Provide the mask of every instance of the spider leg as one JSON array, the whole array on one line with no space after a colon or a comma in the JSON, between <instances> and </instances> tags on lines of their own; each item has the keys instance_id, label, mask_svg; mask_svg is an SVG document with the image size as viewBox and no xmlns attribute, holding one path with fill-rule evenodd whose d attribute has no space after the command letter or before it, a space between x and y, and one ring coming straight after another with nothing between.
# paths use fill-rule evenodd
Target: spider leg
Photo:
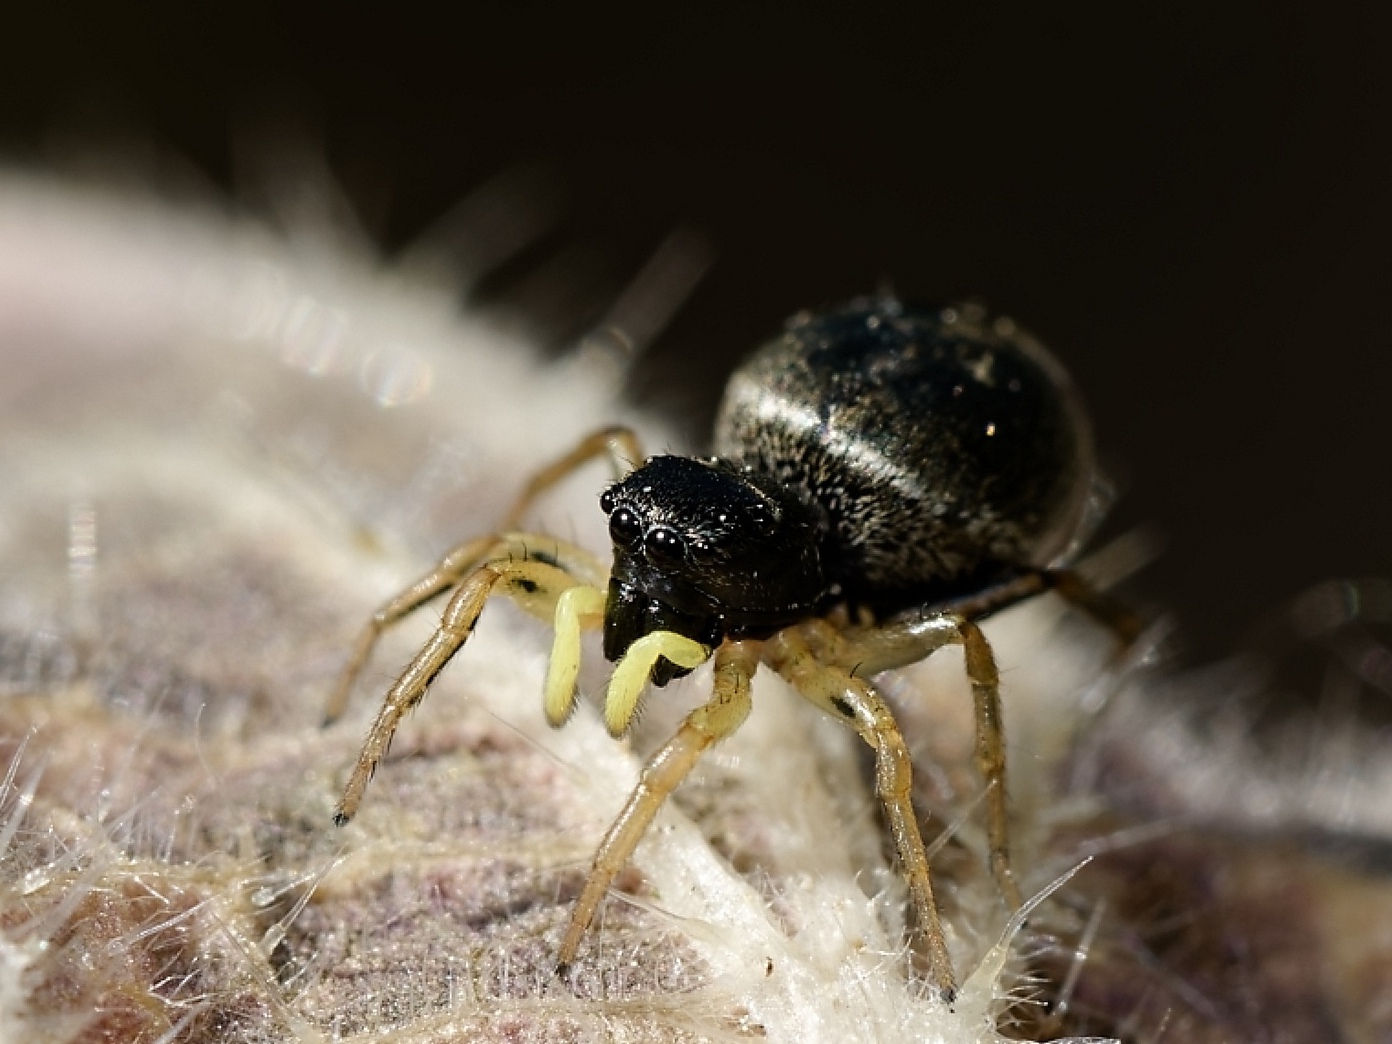
<instances>
[{"instance_id":1,"label":"spider leg","mask_svg":"<svg viewBox=\"0 0 1392 1044\"><path fill-rule=\"evenodd\" d=\"M448 552L432 570L379 607L359 634L351 655L327 701L323 717L323 726L332 725L344 712L353 686L382 632L393 623L455 584L484 558L499 538L491 535L466 542Z\"/></svg>"},{"instance_id":2,"label":"spider leg","mask_svg":"<svg viewBox=\"0 0 1392 1044\"><path fill-rule=\"evenodd\" d=\"M495 536L486 536L465 542L447 553L431 571L378 608L359 635L350 657L326 703L322 724L330 725L344 713L354 683L382 632L397 620L456 584L485 557L499 538ZM508 531L515 529L537 498L597 456L607 453L617 475L624 474L644 458L636 434L626 427L611 426L592 433L584 438L569 452L533 475L505 518L501 530ZM590 559L580 573L591 584L601 584L607 572Z\"/></svg>"},{"instance_id":3,"label":"spider leg","mask_svg":"<svg viewBox=\"0 0 1392 1044\"><path fill-rule=\"evenodd\" d=\"M502 529L512 529L518 525L537 498L594 458L607 453L617 477L622 477L645 459L636 435L631 429L621 426L611 426L592 433L584 438L569 452L534 474L506 517Z\"/></svg>"},{"instance_id":4,"label":"spider leg","mask_svg":"<svg viewBox=\"0 0 1392 1044\"><path fill-rule=\"evenodd\" d=\"M1100 590L1077 573L1070 570L1054 570L1046 574L1055 590L1064 598L1113 632L1120 644L1115 658L1121 660L1146 630L1147 622L1139 615L1110 595Z\"/></svg>"},{"instance_id":5,"label":"spider leg","mask_svg":"<svg viewBox=\"0 0 1392 1044\"><path fill-rule=\"evenodd\" d=\"M834 654L837 663L858 673L870 673L920 659L947 644L963 645L966 670L973 694L976 741L974 763L986 787L987 836L990 868L1003 897L1012 910L1020 909L1023 900L1010 863L1006 763L998 669L990 646L977 623L960 613L917 614L882 627L857 628L845 633ZM1025 584L1018 584L1012 602L1030 595L1017 593ZM915 653L907 662L899 658L908 651ZM883 660L891 651L895 654L888 664Z\"/></svg>"},{"instance_id":6,"label":"spider leg","mask_svg":"<svg viewBox=\"0 0 1392 1044\"><path fill-rule=\"evenodd\" d=\"M956 623L964 653L966 669L973 694L976 730L975 765L986 786L987 835L990 867L999 889L1011 910L1018 910L1024 903L1010 863L1008 801L1006 778L1006 759L999 688L999 672L990 646L980 628L975 622L958 618Z\"/></svg>"},{"instance_id":7,"label":"spider leg","mask_svg":"<svg viewBox=\"0 0 1392 1044\"><path fill-rule=\"evenodd\" d=\"M630 857L667 797L687 776L707 748L734 733L749 715L751 680L760 660L760 643L748 641L727 641L715 651L713 698L690 713L674 735L644 765L638 783L597 849L591 870L576 905L559 952L558 971L563 973L576 957L580 942L612 880Z\"/></svg>"},{"instance_id":8,"label":"spider leg","mask_svg":"<svg viewBox=\"0 0 1392 1044\"><path fill-rule=\"evenodd\" d=\"M587 553L549 538L513 534L493 539L475 570L464 579L446 605L439 627L387 692L381 708L367 736L333 818L341 826L355 815L365 788L402 718L422 700L431 681L468 639L487 600L495 593L505 593L531 614L549 622L554 617L563 594L579 584L575 572L590 573L597 565Z\"/></svg>"},{"instance_id":9,"label":"spider leg","mask_svg":"<svg viewBox=\"0 0 1392 1044\"><path fill-rule=\"evenodd\" d=\"M879 625L852 627L833 638L823 637L824 658L865 675L915 662L947 644L962 644L974 701L976 733L975 765L987 788L986 807L989 862L1000 892L1012 909L1019 909L1023 900L1010 863L1006 764L998 673L991 647L975 621L1052 589L1112 630L1121 643L1117 654L1122 657L1145 629L1142 619L1071 571L1031 569L972 596L903 613Z\"/></svg>"},{"instance_id":10,"label":"spider leg","mask_svg":"<svg viewBox=\"0 0 1392 1044\"><path fill-rule=\"evenodd\" d=\"M931 977L943 999L951 1001L957 993L954 974L932 888L929 866L911 800L912 768L908 747L890 709L871 685L844 668L823 662L807 641L807 635L797 626L780 632L767 641L765 659L800 695L855 730L876 753L876 792L881 801L903 874L907 880L918 926L925 945Z\"/></svg>"},{"instance_id":11,"label":"spider leg","mask_svg":"<svg viewBox=\"0 0 1392 1044\"><path fill-rule=\"evenodd\" d=\"M823 620L804 626L805 632L815 640L820 658L851 673L869 675L921 659L947 644L960 644L964 647L966 669L973 694L976 736L975 765L986 786L987 837L990 867L1000 892L1012 910L1020 909L1023 900L1010 863L1006 761L999 689L999 674L991 648L979 626L961 613L936 610L909 613L881 625L856 626L838 634ZM997 597L1009 605L1039 591L1026 581L1035 579L1033 573L999 589ZM990 591L975 600L986 604Z\"/></svg>"},{"instance_id":12,"label":"spider leg","mask_svg":"<svg viewBox=\"0 0 1392 1044\"><path fill-rule=\"evenodd\" d=\"M943 621L954 617L975 622L1051 589L1109 629L1121 644L1117 656L1123 656L1146 629L1146 622L1119 601L1096 588L1073 570L1028 570L970 596L906 611L880 623L847 628L843 633L847 642L835 654L836 662L868 675L916 662L942 646L958 641Z\"/></svg>"},{"instance_id":13,"label":"spider leg","mask_svg":"<svg viewBox=\"0 0 1392 1044\"><path fill-rule=\"evenodd\" d=\"M1052 588L1055 574L1042 571L1031 571L1012 578L969 597L909 610L881 622L850 627L841 632L842 641L833 654L834 662L868 676L917 662L945 645L961 643L959 621L977 621Z\"/></svg>"}]
</instances>

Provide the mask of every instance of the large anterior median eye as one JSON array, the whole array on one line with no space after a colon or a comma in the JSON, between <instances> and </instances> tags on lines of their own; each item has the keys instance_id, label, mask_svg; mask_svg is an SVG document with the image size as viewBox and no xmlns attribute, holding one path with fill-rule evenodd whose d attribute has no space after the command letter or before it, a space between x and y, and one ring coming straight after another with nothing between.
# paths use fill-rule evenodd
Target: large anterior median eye
<instances>
[{"instance_id":1,"label":"large anterior median eye","mask_svg":"<svg viewBox=\"0 0 1392 1044\"><path fill-rule=\"evenodd\" d=\"M626 506L619 506L612 511L609 521L609 528L612 539L618 545L625 547L632 547L641 535L642 529L640 522L634 512Z\"/></svg>"},{"instance_id":2,"label":"large anterior median eye","mask_svg":"<svg viewBox=\"0 0 1392 1044\"><path fill-rule=\"evenodd\" d=\"M644 548L649 559L657 563L679 563L684 557L685 548L683 539L676 531L664 526L657 526L649 531L644 541Z\"/></svg>"}]
</instances>

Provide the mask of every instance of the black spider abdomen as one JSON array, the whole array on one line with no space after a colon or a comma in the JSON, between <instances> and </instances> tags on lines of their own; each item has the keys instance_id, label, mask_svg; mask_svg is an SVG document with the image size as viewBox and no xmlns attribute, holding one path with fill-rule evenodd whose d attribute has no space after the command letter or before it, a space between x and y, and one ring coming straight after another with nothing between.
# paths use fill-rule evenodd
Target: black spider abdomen
<instances>
[{"instance_id":1,"label":"black spider abdomen","mask_svg":"<svg viewBox=\"0 0 1392 1044\"><path fill-rule=\"evenodd\" d=\"M1083 514L1092 483L1093 454L1089 424L1066 373L1039 344L1007 320L991 321L974 308L919 309L878 297L854 302L841 310L791 319L783 335L760 348L731 376L717 421L714 450L719 456L799 496L822 519L821 554L828 579L854 601L881 608L962 592L1011 569L1047 565L1069 546Z\"/></svg>"}]
</instances>

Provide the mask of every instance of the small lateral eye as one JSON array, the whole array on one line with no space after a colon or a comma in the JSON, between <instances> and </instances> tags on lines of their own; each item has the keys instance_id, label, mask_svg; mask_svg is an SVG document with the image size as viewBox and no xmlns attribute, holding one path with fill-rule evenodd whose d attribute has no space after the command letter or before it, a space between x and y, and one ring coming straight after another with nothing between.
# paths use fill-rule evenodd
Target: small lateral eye
<instances>
[{"instance_id":1,"label":"small lateral eye","mask_svg":"<svg viewBox=\"0 0 1392 1044\"><path fill-rule=\"evenodd\" d=\"M697 537L687 543L687 551L691 560L698 563L709 563L715 560L716 551L707 540Z\"/></svg>"},{"instance_id":2,"label":"small lateral eye","mask_svg":"<svg viewBox=\"0 0 1392 1044\"><path fill-rule=\"evenodd\" d=\"M612 514L616 502L614 496L612 489L607 489L601 494L599 502L601 509L606 515Z\"/></svg>"},{"instance_id":3,"label":"small lateral eye","mask_svg":"<svg viewBox=\"0 0 1392 1044\"><path fill-rule=\"evenodd\" d=\"M609 527L611 537L616 544L625 547L630 547L635 544L641 534L642 528L638 518L632 510L625 506L621 506L610 510Z\"/></svg>"},{"instance_id":4,"label":"small lateral eye","mask_svg":"<svg viewBox=\"0 0 1392 1044\"><path fill-rule=\"evenodd\" d=\"M682 561L684 557L685 546L682 538L676 531L664 526L658 526L649 531L644 542L644 549L648 557L654 562L671 564Z\"/></svg>"}]
</instances>

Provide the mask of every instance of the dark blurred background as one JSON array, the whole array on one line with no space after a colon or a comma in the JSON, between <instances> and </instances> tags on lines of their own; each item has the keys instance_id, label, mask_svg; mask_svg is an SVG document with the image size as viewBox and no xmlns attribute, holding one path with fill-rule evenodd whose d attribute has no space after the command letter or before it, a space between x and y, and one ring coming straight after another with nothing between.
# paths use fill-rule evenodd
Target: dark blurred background
<instances>
[{"instance_id":1,"label":"dark blurred background","mask_svg":"<svg viewBox=\"0 0 1392 1044\"><path fill-rule=\"evenodd\" d=\"M708 424L725 370L788 313L891 284L918 299L979 298L1037 331L1070 366L1090 402L1104 456L1124 491L1107 531L1154 522L1169 544L1140 587L1179 616L1194 658L1229 650L1254 618L1319 579L1392 573L1387 417L1392 379L1392 82L1386 37L1374 6L1224 4L1224 11L971 5L633 5L620 12L588 4L465 3L450 9L213 1L205 4L32 4L7 12L0 47L0 156L28 168L71 169L99 147L163 186L258 203L247 163L269 126L319 148L371 241L390 259L501 172L525 170L563 200L555 228L470 290L484 308L533 308L535 332L559 352L585 333L674 228L692 229L715 249L715 265L635 368L631 393L700 433Z\"/></svg>"}]
</instances>

